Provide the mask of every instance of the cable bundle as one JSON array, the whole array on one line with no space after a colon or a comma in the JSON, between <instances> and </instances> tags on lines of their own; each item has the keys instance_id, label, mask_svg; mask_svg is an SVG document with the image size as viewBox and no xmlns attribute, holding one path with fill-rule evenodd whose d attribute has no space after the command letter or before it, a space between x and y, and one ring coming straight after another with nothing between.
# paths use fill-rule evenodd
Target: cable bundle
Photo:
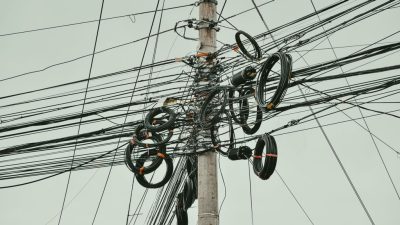
<instances>
[{"instance_id":1,"label":"cable bundle","mask_svg":"<svg viewBox=\"0 0 400 225\"><path fill-rule=\"evenodd\" d=\"M135 134L126 148L125 153L125 163L130 170L134 173L138 182L143 186L149 188L158 188L166 184L172 176L173 168L173 163L171 158L166 152L166 148L165 144L170 140L173 134L173 129L171 129L176 119L176 115L173 110L165 107L152 109L146 116L144 123L136 127ZM146 179L144 175L155 171L162 164L162 160L166 162L167 168L164 178L160 181L156 183L151 183ZM132 157L133 150L136 145L147 148L152 148L142 154L136 161L136 166L133 162ZM161 136L156 132L160 132L169 129L167 137L163 140ZM153 158L152 163L148 166L144 166L144 164L148 158ZM155 117L163 114L168 114L160 118ZM155 143L147 143L150 139Z\"/></svg>"},{"instance_id":2,"label":"cable bundle","mask_svg":"<svg viewBox=\"0 0 400 225\"><path fill-rule=\"evenodd\" d=\"M264 180L269 179L269 178L273 173L275 169L277 161L277 146L274 137L268 134L265 134L259 138L256 144L254 151L253 169L255 174L259 177ZM266 151L265 155L262 154L264 150L263 150L265 146L265 151ZM265 158L264 163L264 165L262 162L262 158Z\"/></svg>"},{"instance_id":3,"label":"cable bundle","mask_svg":"<svg viewBox=\"0 0 400 225\"><path fill-rule=\"evenodd\" d=\"M292 63L292 59L290 55L281 52L277 52L268 58L264 63L261 68L257 82L256 99L258 102L261 109L268 111L273 109L278 106L284 96L287 89L289 83L289 79L291 78ZM272 97L267 98L266 93L266 85L268 80L268 76L269 76L273 67L279 60L281 63L281 69L280 74L279 83Z\"/></svg>"},{"instance_id":4,"label":"cable bundle","mask_svg":"<svg viewBox=\"0 0 400 225\"><path fill-rule=\"evenodd\" d=\"M244 98L243 102L243 106L241 110L240 111L240 123L239 123L245 133L249 135L256 133L259 129L261 125L263 113L259 105L257 105L256 118L256 120L253 127L249 127L251 126L247 123L247 121L249 117L249 112L250 112L248 100L247 100L246 96L254 96L255 90L252 88L251 88L244 90L241 94L241 98Z\"/></svg>"},{"instance_id":5,"label":"cable bundle","mask_svg":"<svg viewBox=\"0 0 400 225\"><path fill-rule=\"evenodd\" d=\"M217 123L220 118L221 115L225 108L226 102L226 92L224 89L220 88L216 88L210 92L202 104L200 111L200 125L204 128L209 128L216 123ZM217 107L215 106L218 105Z\"/></svg>"},{"instance_id":6,"label":"cable bundle","mask_svg":"<svg viewBox=\"0 0 400 225\"><path fill-rule=\"evenodd\" d=\"M177 195L177 201L175 209L175 213L177 218L177 225L187 225L188 223L187 211L192 205L197 198L197 161L192 162L188 159L186 162L186 167L188 176L185 182L184 187L182 192Z\"/></svg>"}]
</instances>

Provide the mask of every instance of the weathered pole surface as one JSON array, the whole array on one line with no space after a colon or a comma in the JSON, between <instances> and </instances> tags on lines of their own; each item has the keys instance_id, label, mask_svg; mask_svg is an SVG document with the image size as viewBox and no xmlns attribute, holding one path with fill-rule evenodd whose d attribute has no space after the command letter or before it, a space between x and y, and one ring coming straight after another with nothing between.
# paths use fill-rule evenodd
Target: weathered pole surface
<instances>
[{"instance_id":1,"label":"weathered pole surface","mask_svg":"<svg viewBox=\"0 0 400 225\"><path fill-rule=\"evenodd\" d=\"M215 151L208 151L198 156L198 225L219 225L218 205L217 162L216 157L217 155ZM216 0L201 0L199 6L199 20L204 22L199 22L199 46L198 53L214 53L216 50L216 30L209 25L217 21L216 12L217 4ZM213 65L215 60L212 59L206 64L208 68L200 69L197 74L201 77L199 83L205 83L209 87L214 85L210 78L210 69ZM200 142L210 143L210 131L206 129L199 131L197 139ZM202 151L204 147L199 146L198 150Z\"/></svg>"}]
</instances>

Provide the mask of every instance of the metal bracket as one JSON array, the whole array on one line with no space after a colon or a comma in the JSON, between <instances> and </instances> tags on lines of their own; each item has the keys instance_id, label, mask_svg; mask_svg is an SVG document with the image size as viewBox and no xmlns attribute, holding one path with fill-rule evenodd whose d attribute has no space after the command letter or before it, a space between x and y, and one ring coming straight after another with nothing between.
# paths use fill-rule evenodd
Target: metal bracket
<instances>
[{"instance_id":1,"label":"metal bracket","mask_svg":"<svg viewBox=\"0 0 400 225\"><path fill-rule=\"evenodd\" d=\"M198 21L196 26L193 27L197 30L206 28L207 29L213 29L217 31L217 33L220 29L220 28L217 24L219 23L214 21L201 20L199 21Z\"/></svg>"}]
</instances>

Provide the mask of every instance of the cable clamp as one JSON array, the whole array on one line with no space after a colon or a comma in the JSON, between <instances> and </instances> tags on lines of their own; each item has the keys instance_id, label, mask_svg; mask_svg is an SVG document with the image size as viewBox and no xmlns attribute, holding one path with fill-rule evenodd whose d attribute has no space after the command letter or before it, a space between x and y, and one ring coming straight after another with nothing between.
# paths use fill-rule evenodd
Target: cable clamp
<instances>
[{"instance_id":1,"label":"cable clamp","mask_svg":"<svg viewBox=\"0 0 400 225\"><path fill-rule=\"evenodd\" d=\"M197 30L206 28L207 29L213 29L217 31L217 33L220 29L220 28L217 24L219 23L215 21L199 20L198 22L197 20L197 25L193 26L195 30L196 29Z\"/></svg>"},{"instance_id":2,"label":"cable clamp","mask_svg":"<svg viewBox=\"0 0 400 225\"><path fill-rule=\"evenodd\" d=\"M287 123L289 124L286 125L290 126L293 126L298 124L299 122L299 120L293 120Z\"/></svg>"},{"instance_id":3,"label":"cable clamp","mask_svg":"<svg viewBox=\"0 0 400 225\"><path fill-rule=\"evenodd\" d=\"M219 218L219 215L215 213L202 213L197 215L199 216L197 217L205 217L208 216L206 217L211 216L217 218Z\"/></svg>"}]
</instances>

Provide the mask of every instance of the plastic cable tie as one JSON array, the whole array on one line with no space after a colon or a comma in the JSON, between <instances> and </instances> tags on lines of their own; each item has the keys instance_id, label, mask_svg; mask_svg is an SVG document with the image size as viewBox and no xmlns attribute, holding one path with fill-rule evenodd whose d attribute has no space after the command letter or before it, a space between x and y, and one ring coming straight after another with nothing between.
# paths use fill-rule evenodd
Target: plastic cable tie
<instances>
[{"instance_id":1,"label":"plastic cable tie","mask_svg":"<svg viewBox=\"0 0 400 225\"><path fill-rule=\"evenodd\" d=\"M273 109L274 108L274 104L272 103L268 103L266 106L267 109Z\"/></svg>"},{"instance_id":2,"label":"plastic cable tie","mask_svg":"<svg viewBox=\"0 0 400 225\"><path fill-rule=\"evenodd\" d=\"M139 167L139 174L142 175L144 174L144 169L145 169L143 165L140 169Z\"/></svg>"},{"instance_id":3,"label":"plastic cable tie","mask_svg":"<svg viewBox=\"0 0 400 225\"><path fill-rule=\"evenodd\" d=\"M196 55L196 57L205 57L209 55L209 53L205 52L198 52Z\"/></svg>"},{"instance_id":4,"label":"plastic cable tie","mask_svg":"<svg viewBox=\"0 0 400 225\"><path fill-rule=\"evenodd\" d=\"M166 155L162 153L158 152L160 153L157 153L157 156L164 159L165 157L166 159Z\"/></svg>"}]
</instances>

